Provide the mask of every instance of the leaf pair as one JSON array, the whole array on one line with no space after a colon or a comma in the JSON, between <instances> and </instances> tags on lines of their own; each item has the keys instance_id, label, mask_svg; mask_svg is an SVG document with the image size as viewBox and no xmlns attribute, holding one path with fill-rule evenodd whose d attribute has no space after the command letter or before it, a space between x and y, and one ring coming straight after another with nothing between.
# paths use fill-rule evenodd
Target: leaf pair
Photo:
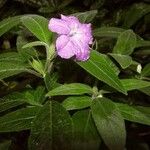
<instances>
[{"instance_id":1,"label":"leaf pair","mask_svg":"<svg viewBox=\"0 0 150 150\"><path fill-rule=\"evenodd\" d=\"M14 52L10 52L6 53L0 54L0 80L2 80L3 79L11 76L14 75L24 72L27 72L29 67L29 65L23 61L21 56L18 53Z\"/></svg>"},{"instance_id":2,"label":"leaf pair","mask_svg":"<svg viewBox=\"0 0 150 150\"><path fill-rule=\"evenodd\" d=\"M66 95L81 95L86 94L93 95L94 93L93 89L89 86L84 84L76 83L70 83L72 84L57 85L59 86L49 91L46 95L46 96L53 97L51 96ZM127 91L136 90L136 89L138 90L149 87L150 86L150 82L141 80L139 79L122 79L120 80L119 80L121 84L124 88ZM95 73L94 70L93 73ZM69 97L68 99L70 99Z\"/></svg>"},{"instance_id":3,"label":"leaf pair","mask_svg":"<svg viewBox=\"0 0 150 150\"><path fill-rule=\"evenodd\" d=\"M35 15L27 15L23 16L19 16L6 19L1 22L0 23L0 36L15 26L16 26L21 23L26 27L41 41L47 44L50 44L52 36L52 34L48 29L48 20L45 18L41 16ZM1 54L0 59L1 57L0 67L0 79L3 79L8 77L14 75L24 72L26 72L35 73L33 72L34 71L27 69L31 67L27 63L23 63L22 64L23 58L21 58L22 53L18 53L20 54L14 52L14 53ZM4 57L3 55L7 55L5 56L5 61L3 57ZM8 61L6 61L7 58ZM31 51L30 53L32 53Z\"/></svg>"},{"instance_id":4,"label":"leaf pair","mask_svg":"<svg viewBox=\"0 0 150 150\"><path fill-rule=\"evenodd\" d=\"M93 100L89 97L77 96L79 97L70 97L68 98L62 103L64 107L68 110L72 110L81 109L89 107L92 109L88 111L82 110L79 111L73 115L73 119L75 126L75 135L77 142L76 147L79 147L78 143L84 149L92 148L96 150L99 148L100 144L100 139L96 132L96 129L93 123L95 122L95 124L100 135L109 149L116 150L116 149L120 150L124 149L126 138L126 132L125 127L124 120L128 120L129 121L143 124L150 125L149 107L134 106L130 106L126 104L116 103L115 103L108 99L103 97ZM87 139L88 134L89 138Z\"/></svg>"},{"instance_id":5,"label":"leaf pair","mask_svg":"<svg viewBox=\"0 0 150 150\"><path fill-rule=\"evenodd\" d=\"M19 16L13 17L6 19L1 22L0 23L0 36L7 32L12 28L20 24L20 23L24 23L22 24L29 29L39 40L44 42L49 43L51 39L52 35L52 34L48 29L48 20L45 18L41 16L35 15L25 15L23 16Z\"/></svg>"},{"instance_id":6,"label":"leaf pair","mask_svg":"<svg viewBox=\"0 0 150 150\"><path fill-rule=\"evenodd\" d=\"M49 101L51 102L46 103L36 116L32 123L31 130L31 134L29 140L29 149L34 150L44 150L46 149L61 150L67 149L65 150L70 150L71 148L73 132L72 125L72 121L69 114L59 103L54 101Z\"/></svg>"},{"instance_id":7,"label":"leaf pair","mask_svg":"<svg viewBox=\"0 0 150 150\"><path fill-rule=\"evenodd\" d=\"M62 150L66 149L70 150L71 149L71 145L73 133L73 130L72 121L69 114L59 103L54 101L50 101L43 106L41 107L37 106L24 108L18 110L0 117L0 132L11 132L25 130L31 129L31 132L29 140L29 148L32 150L36 150L47 149L47 148L55 150L62 149Z\"/></svg>"}]
</instances>

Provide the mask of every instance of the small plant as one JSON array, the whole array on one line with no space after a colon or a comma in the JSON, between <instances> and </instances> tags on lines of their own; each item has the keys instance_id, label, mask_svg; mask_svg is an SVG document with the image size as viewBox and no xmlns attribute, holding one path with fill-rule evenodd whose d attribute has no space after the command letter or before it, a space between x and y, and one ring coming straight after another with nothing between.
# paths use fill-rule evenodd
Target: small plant
<instances>
[{"instance_id":1,"label":"small plant","mask_svg":"<svg viewBox=\"0 0 150 150\"><path fill-rule=\"evenodd\" d=\"M61 19L51 18L49 20L39 15L24 15L12 17L4 20L0 22L0 36L16 26L18 31L17 35L16 50L3 53L0 54L0 81L4 88L11 92L1 97L0 104L0 133L18 133L22 131L29 131L27 139L28 143L25 149L34 150L73 150L71 149L99 150L102 144L111 150L121 150L125 149L127 136L125 121L133 122L146 125L150 125L149 108L133 102L138 98L138 94L150 95L150 84L149 79L150 71L150 67L149 63L142 66L139 61L134 58L134 53L143 53L144 51L138 48L150 46L150 42L145 40L129 28L133 23L132 21L124 23L125 28L111 27L96 27L92 26L92 22L98 11L93 10L86 12L73 14L69 16L61 15ZM101 52L99 48L101 43L105 44L106 36L110 41L111 51ZM11 145L11 141L4 141L0 146L0 148L5 146L5 150ZM23 78L23 82L18 81Z\"/></svg>"}]
</instances>

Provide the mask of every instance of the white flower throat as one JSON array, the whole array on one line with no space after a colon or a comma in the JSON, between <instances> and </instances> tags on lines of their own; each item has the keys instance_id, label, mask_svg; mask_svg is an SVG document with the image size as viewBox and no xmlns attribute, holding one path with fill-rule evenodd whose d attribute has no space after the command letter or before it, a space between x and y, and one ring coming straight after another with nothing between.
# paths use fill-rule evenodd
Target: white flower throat
<instances>
[{"instance_id":1,"label":"white flower throat","mask_svg":"<svg viewBox=\"0 0 150 150\"><path fill-rule=\"evenodd\" d=\"M79 29L78 25L76 23L71 29L71 30L69 34L70 37L74 36L78 36L76 37L81 36L82 33Z\"/></svg>"}]
</instances>

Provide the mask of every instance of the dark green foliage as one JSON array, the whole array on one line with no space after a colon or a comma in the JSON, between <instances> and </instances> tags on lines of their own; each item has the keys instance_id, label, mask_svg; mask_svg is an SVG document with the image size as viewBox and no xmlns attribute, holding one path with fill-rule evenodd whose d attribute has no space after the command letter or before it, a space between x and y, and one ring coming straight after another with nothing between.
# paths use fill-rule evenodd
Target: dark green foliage
<instances>
[{"instance_id":1,"label":"dark green foliage","mask_svg":"<svg viewBox=\"0 0 150 150\"><path fill-rule=\"evenodd\" d=\"M114 150L132 149L148 150L149 134L148 127L150 124L150 51L150 34L149 30L150 24L150 4L149 0L55 0L1 0L0 3L0 103L0 150L83 150L103 150L107 149ZM91 23L94 38L91 47L92 51L90 55L90 59L85 62L77 62L72 59L66 60L60 58L56 56L55 51L56 35L48 30L48 22L51 17L60 17L60 14L77 16L82 23Z\"/></svg>"}]
</instances>

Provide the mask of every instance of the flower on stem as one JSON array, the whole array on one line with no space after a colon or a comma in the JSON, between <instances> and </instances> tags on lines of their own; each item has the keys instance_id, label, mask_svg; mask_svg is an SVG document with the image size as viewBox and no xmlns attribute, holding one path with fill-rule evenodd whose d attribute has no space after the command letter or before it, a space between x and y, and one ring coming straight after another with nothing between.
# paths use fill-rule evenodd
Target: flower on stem
<instances>
[{"instance_id":1,"label":"flower on stem","mask_svg":"<svg viewBox=\"0 0 150 150\"><path fill-rule=\"evenodd\" d=\"M90 54L90 49L89 45L92 44L93 37L92 36L91 24L86 24L80 23L78 19L76 17L72 16L67 16L61 15L61 19L51 18L48 26L50 31L55 32L58 34L58 39L57 37L56 44L57 54L61 57L67 59L72 58L70 57L75 57L75 59L81 61L85 61L89 58Z\"/></svg>"}]
</instances>

